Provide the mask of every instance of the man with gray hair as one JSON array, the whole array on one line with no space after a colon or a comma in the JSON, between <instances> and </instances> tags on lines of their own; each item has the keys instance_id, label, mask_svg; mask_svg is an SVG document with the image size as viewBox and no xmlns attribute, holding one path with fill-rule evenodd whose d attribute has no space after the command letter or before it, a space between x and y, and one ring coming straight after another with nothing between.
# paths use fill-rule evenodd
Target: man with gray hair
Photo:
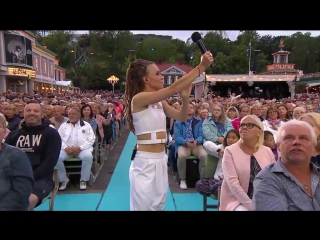
<instances>
[{"instance_id":1,"label":"man with gray hair","mask_svg":"<svg viewBox=\"0 0 320 240\"><path fill-rule=\"evenodd\" d=\"M277 132L276 136L281 158L275 163L268 166L257 175L254 181L253 206L254 210L259 211L320 211L320 174L318 168L310 161L313 150L317 144L317 138L312 128L308 123L296 120L292 120L281 125Z\"/></svg>"}]
</instances>

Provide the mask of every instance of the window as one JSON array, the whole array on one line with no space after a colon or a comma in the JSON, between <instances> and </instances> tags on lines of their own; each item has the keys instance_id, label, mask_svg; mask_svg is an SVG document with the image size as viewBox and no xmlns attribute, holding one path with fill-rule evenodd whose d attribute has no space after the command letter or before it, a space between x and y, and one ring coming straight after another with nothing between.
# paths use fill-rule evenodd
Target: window
<instances>
[{"instance_id":1,"label":"window","mask_svg":"<svg viewBox=\"0 0 320 240\"><path fill-rule=\"evenodd\" d=\"M50 67L50 74L53 75L53 64L51 64Z\"/></svg>"},{"instance_id":2,"label":"window","mask_svg":"<svg viewBox=\"0 0 320 240\"><path fill-rule=\"evenodd\" d=\"M46 60L42 61L44 62L44 73L48 72L47 71L47 69Z\"/></svg>"}]
</instances>

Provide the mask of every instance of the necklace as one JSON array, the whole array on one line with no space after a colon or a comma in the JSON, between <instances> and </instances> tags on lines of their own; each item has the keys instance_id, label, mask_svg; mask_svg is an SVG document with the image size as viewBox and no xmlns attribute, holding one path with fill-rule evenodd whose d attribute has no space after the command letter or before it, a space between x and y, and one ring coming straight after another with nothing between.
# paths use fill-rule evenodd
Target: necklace
<instances>
[{"instance_id":1,"label":"necklace","mask_svg":"<svg viewBox=\"0 0 320 240\"><path fill-rule=\"evenodd\" d=\"M309 189L307 185L303 185L304 189L307 190Z\"/></svg>"}]
</instances>

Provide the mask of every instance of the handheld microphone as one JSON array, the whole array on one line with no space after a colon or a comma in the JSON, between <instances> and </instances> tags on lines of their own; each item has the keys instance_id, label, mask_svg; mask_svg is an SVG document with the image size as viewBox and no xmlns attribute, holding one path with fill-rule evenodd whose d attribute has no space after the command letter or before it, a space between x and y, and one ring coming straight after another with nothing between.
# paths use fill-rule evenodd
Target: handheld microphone
<instances>
[{"instance_id":1,"label":"handheld microphone","mask_svg":"<svg viewBox=\"0 0 320 240\"><path fill-rule=\"evenodd\" d=\"M202 40L201 34L198 32L194 32L191 37L192 41L197 44L202 54L204 54L207 50ZM209 66L212 68L213 68L214 64L214 62Z\"/></svg>"}]
</instances>

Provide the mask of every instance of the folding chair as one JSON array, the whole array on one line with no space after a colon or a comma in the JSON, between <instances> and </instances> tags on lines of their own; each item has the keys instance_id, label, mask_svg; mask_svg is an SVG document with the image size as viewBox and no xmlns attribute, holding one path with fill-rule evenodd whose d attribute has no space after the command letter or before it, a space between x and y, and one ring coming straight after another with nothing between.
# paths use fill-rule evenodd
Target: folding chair
<instances>
[{"instance_id":1,"label":"folding chair","mask_svg":"<svg viewBox=\"0 0 320 240\"><path fill-rule=\"evenodd\" d=\"M49 211L54 211L54 204L55 198L59 188L59 182L57 169L54 169L53 179L55 184L53 191L51 192L50 193L47 197L43 199L40 205L44 203L46 200L50 199L49 202Z\"/></svg>"}]
</instances>

